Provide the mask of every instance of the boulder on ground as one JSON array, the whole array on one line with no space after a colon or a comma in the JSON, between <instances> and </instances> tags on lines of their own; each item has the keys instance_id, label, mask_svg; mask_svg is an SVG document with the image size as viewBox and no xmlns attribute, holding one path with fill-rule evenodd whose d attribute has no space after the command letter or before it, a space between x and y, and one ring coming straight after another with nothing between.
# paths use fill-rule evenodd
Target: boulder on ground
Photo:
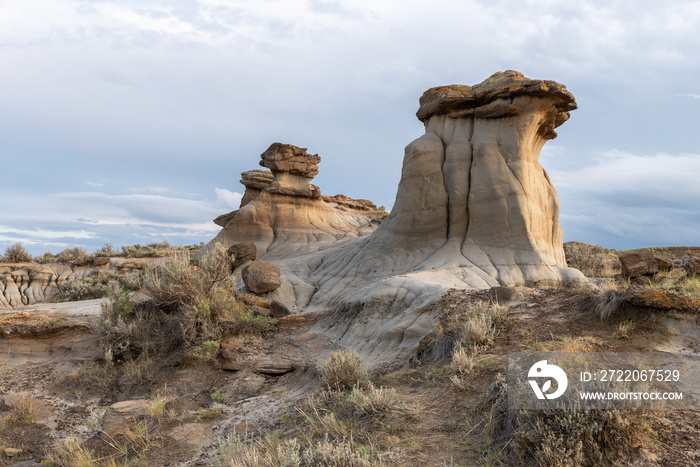
<instances>
[{"instance_id":1,"label":"boulder on ground","mask_svg":"<svg viewBox=\"0 0 700 467\"><path fill-rule=\"evenodd\" d=\"M270 304L269 309L273 317L278 318L284 317L289 315L290 313L289 309L282 303L274 299Z\"/></svg>"},{"instance_id":2,"label":"boulder on ground","mask_svg":"<svg viewBox=\"0 0 700 467\"><path fill-rule=\"evenodd\" d=\"M657 264L658 268L660 272L666 272L671 271L674 267L674 262L671 260L665 258L659 257L655 257L655 260Z\"/></svg>"},{"instance_id":3,"label":"boulder on ground","mask_svg":"<svg viewBox=\"0 0 700 467\"><path fill-rule=\"evenodd\" d=\"M252 367L254 372L272 376L278 376L295 370L299 365L292 361L281 358L261 358L254 362Z\"/></svg>"},{"instance_id":4,"label":"boulder on ground","mask_svg":"<svg viewBox=\"0 0 700 467\"><path fill-rule=\"evenodd\" d=\"M248 241L234 244L228 248L228 254L234 256L232 267L235 268L246 262L255 260L257 252L255 244L252 242Z\"/></svg>"},{"instance_id":5,"label":"boulder on ground","mask_svg":"<svg viewBox=\"0 0 700 467\"><path fill-rule=\"evenodd\" d=\"M652 275L659 271L659 266L654 255L653 250L649 249L644 250L632 251L618 254L618 257L622 266L622 273L624 276L632 278L647 275Z\"/></svg>"},{"instance_id":6,"label":"boulder on ground","mask_svg":"<svg viewBox=\"0 0 700 467\"><path fill-rule=\"evenodd\" d=\"M700 275L700 259L694 257L683 261L683 267L686 272L687 276L695 276Z\"/></svg>"},{"instance_id":7,"label":"boulder on ground","mask_svg":"<svg viewBox=\"0 0 700 467\"><path fill-rule=\"evenodd\" d=\"M114 436L126 427L142 419L146 416L149 405L149 400L138 399L140 400L130 400L118 402L109 406L105 414L102 428L103 432L111 436Z\"/></svg>"},{"instance_id":8,"label":"boulder on ground","mask_svg":"<svg viewBox=\"0 0 700 467\"><path fill-rule=\"evenodd\" d=\"M282 283L280 275L280 269L268 262L263 260L257 260L248 265L242 272L242 278L246 286L251 292L260 294L272 291L280 287Z\"/></svg>"}]
</instances>

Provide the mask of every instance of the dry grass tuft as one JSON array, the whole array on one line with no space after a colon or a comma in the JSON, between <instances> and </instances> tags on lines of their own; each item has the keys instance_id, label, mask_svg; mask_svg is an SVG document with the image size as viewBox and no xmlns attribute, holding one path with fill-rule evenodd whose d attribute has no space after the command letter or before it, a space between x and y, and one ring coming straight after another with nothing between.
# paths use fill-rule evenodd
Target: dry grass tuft
<instances>
[{"instance_id":1,"label":"dry grass tuft","mask_svg":"<svg viewBox=\"0 0 700 467\"><path fill-rule=\"evenodd\" d=\"M344 391L352 389L355 387L365 387L369 380L368 369L356 351L340 351L332 353L328 361L323 365L321 378L328 389L339 391Z\"/></svg>"},{"instance_id":2,"label":"dry grass tuft","mask_svg":"<svg viewBox=\"0 0 700 467\"><path fill-rule=\"evenodd\" d=\"M609 321L619 315L625 302L623 295L623 286L614 282L610 282L601 287L597 295L597 300L598 302L595 308L595 313L604 321Z\"/></svg>"},{"instance_id":3,"label":"dry grass tuft","mask_svg":"<svg viewBox=\"0 0 700 467\"><path fill-rule=\"evenodd\" d=\"M23 424L31 424L35 423L35 419L38 406L38 403L35 397L31 394L25 392L12 406L8 414L3 420L2 425L11 426Z\"/></svg>"},{"instance_id":4,"label":"dry grass tuft","mask_svg":"<svg viewBox=\"0 0 700 467\"><path fill-rule=\"evenodd\" d=\"M505 322L507 318L507 307L483 301L479 301L470 305L466 310L450 314L446 309L444 314L424 341L419 349L417 356L419 361L435 361L452 356L458 344L473 354L492 343L497 334L498 324Z\"/></svg>"},{"instance_id":5,"label":"dry grass tuft","mask_svg":"<svg viewBox=\"0 0 700 467\"><path fill-rule=\"evenodd\" d=\"M603 340L590 336L585 336L571 337L567 336L560 339L552 339L551 341L535 342L527 347L527 351L534 352L592 352L604 344Z\"/></svg>"}]
</instances>

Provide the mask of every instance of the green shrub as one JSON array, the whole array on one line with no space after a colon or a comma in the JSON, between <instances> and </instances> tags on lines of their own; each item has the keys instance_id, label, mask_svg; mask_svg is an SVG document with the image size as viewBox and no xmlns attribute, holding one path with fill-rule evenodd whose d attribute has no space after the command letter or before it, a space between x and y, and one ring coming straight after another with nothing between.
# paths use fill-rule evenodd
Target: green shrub
<instances>
[{"instance_id":1,"label":"green shrub","mask_svg":"<svg viewBox=\"0 0 700 467\"><path fill-rule=\"evenodd\" d=\"M101 298L107 295L107 288L100 280L92 277L82 280L69 280L60 285L58 289L58 301L75 301L96 299Z\"/></svg>"},{"instance_id":2,"label":"green shrub","mask_svg":"<svg viewBox=\"0 0 700 467\"><path fill-rule=\"evenodd\" d=\"M187 253L181 253L142 273L139 279L142 289L151 299L136 306L129 302L129 295L122 285L114 283L110 289L108 303L103 306L104 321L102 337L104 355L107 360L128 360L145 353L152 355L181 347L188 354L202 360L212 360L216 355L221 338L225 335L246 332L260 332L269 330L275 323L276 319L253 315L251 310L235 300L233 296L233 279L230 275L230 265L227 252L222 246L213 249L201 258L198 265L192 264Z\"/></svg>"},{"instance_id":3,"label":"green shrub","mask_svg":"<svg viewBox=\"0 0 700 467\"><path fill-rule=\"evenodd\" d=\"M196 358L207 361L215 358L217 354L220 347L220 342L217 340L205 340L199 347L195 348L193 354Z\"/></svg>"},{"instance_id":4,"label":"green shrub","mask_svg":"<svg viewBox=\"0 0 700 467\"><path fill-rule=\"evenodd\" d=\"M355 351L339 351L332 353L328 361L323 365L321 378L328 389L339 391L351 390L355 387L365 387L369 380L368 369L364 362Z\"/></svg>"},{"instance_id":5,"label":"green shrub","mask_svg":"<svg viewBox=\"0 0 700 467\"><path fill-rule=\"evenodd\" d=\"M152 299L155 306L165 310L174 310L184 306L188 307L203 302L211 296L212 292L216 286L229 289L233 287L232 277L230 275L230 261L226 249L221 246L213 249L202 257L198 267L191 264L189 253L178 253L155 268L150 268L144 271L142 277L142 288Z\"/></svg>"},{"instance_id":6,"label":"green shrub","mask_svg":"<svg viewBox=\"0 0 700 467\"><path fill-rule=\"evenodd\" d=\"M14 243L16 244L7 247L4 255L2 258L2 262L9 263L17 263L32 262L32 255L23 247L21 243Z\"/></svg>"}]
</instances>

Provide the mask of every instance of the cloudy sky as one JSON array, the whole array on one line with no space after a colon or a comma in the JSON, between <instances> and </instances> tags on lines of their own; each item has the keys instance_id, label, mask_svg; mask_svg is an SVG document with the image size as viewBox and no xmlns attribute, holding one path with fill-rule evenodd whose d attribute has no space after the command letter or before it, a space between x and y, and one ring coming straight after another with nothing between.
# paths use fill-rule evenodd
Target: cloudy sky
<instances>
[{"instance_id":1,"label":"cloudy sky","mask_svg":"<svg viewBox=\"0 0 700 467\"><path fill-rule=\"evenodd\" d=\"M344 193L390 207L394 201L405 145L424 132L415 114L422 91L441 84L476 84L495 72L514 68L529 77L561 81L576 96L579 107L540 156L559 193L565 240L577 240L617 248L670 245L700 245L700 3L695 1L433 0L278 0L0 0L0 250L19 240L34 254L80 245L92 252L106 243L120 245L167 240L175 244L207 242L219 231L212 218L237 208L241 197L240 172L258 167L259 155L274 141L295 144L323 157L316 182L326 194Z\"/></svg>"}]
</instances>

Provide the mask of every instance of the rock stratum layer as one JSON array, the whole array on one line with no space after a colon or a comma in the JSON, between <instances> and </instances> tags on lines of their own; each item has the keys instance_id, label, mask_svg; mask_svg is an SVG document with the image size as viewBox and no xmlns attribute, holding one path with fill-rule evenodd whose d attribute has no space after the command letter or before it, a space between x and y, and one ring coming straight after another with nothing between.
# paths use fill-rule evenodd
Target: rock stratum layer
<instances>
[{"instance_id":1,"label":"rock stratum layer","mask_svg":"<svg viewBox=\"0 0 700 467\"><path fill-rule=\"evenodd\" d=\"M116 275L123 275L143 269L151 260L128 259L122 258L96 258L93 264L81 266L63 263L56 263L40 264L34 263L0 264L0 310L19 307L52 300L56 297L62 285L69 281L80 281L103 274L112 273Z\"/></svg>"}]
</instances>

